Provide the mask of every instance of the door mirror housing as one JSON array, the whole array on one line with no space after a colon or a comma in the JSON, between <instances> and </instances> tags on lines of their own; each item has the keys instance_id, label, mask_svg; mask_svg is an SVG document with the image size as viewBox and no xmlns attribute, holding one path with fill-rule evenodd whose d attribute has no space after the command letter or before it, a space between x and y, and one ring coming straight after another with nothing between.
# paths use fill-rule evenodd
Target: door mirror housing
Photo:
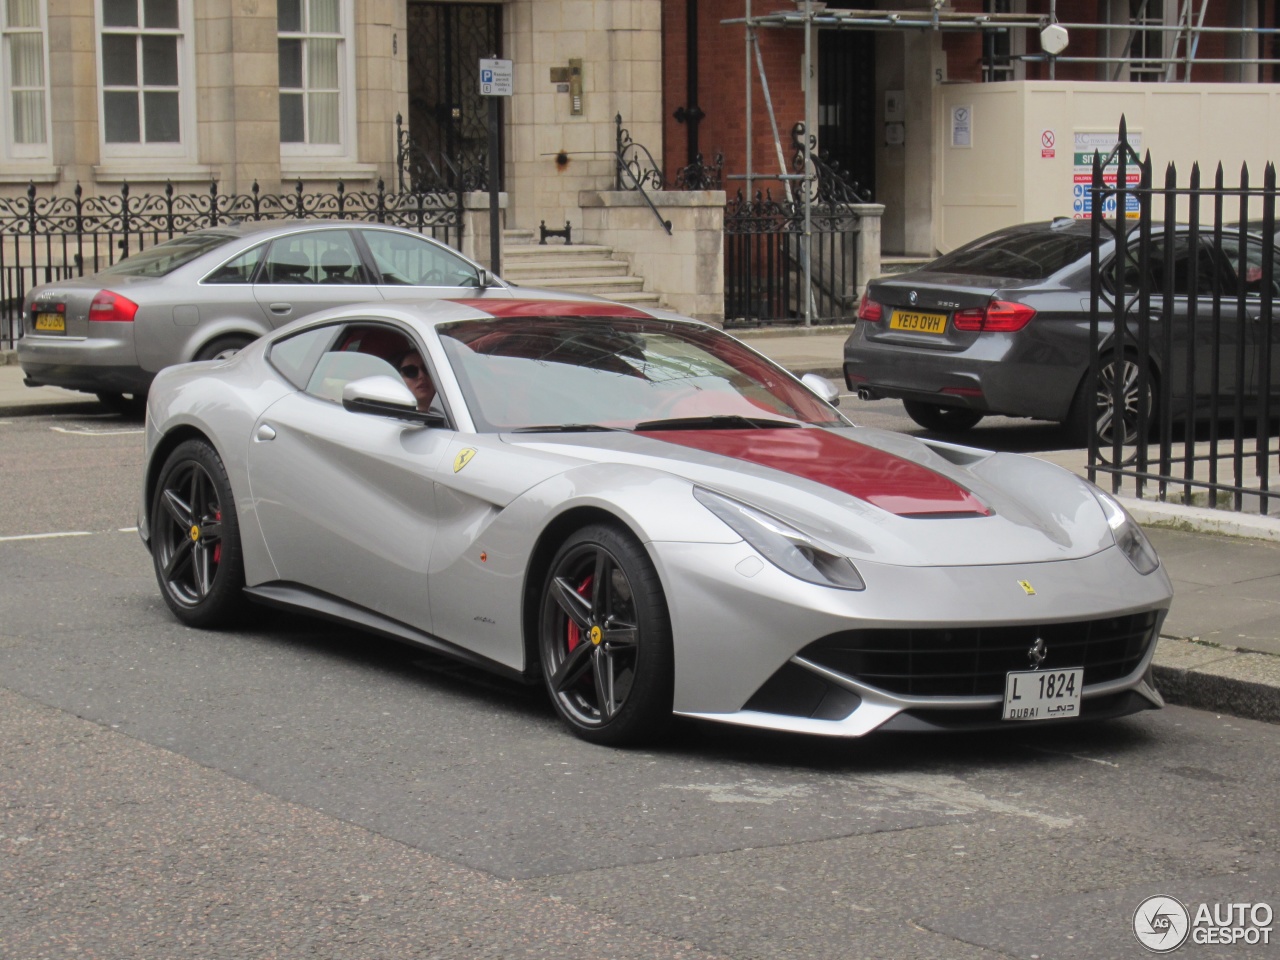
<instances>
[{"instance_id":1,"label":"door mirror housing","mask_svg":"<svg viewBox=\"0 0 1280 960\"><path fill-rule=\"evenodd\" d=\"M377 415L412 421L430 425L441 425L445 419L438 413L419 411L414 394L401 379L384 375L377 375L351 381L344 385L342 391L342 404L345 409L353 413Z\"/></svg>"},{"instance_id":2,"label":"door mirror housing","mask_svg":"<svg viewBox=\"0 0 1280 960\"><path fill-rule=\"evenodd\" d=\"M839 406L839 390L830 380L816 373L806 373L801 378L801 382L819 397L833 406Z\"/></svg>"}]
</instances>

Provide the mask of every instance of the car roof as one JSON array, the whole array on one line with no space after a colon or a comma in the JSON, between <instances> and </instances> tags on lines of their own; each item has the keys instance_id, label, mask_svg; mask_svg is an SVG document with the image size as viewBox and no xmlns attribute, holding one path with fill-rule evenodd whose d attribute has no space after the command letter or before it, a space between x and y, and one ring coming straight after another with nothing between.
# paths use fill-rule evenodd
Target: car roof
<instances>
[{"instance_id":1,"label":"car roof","mask_svg":"<svg viewBox=\"0 0 1280 960\"><path fill-rule=\"evenodd\" d=\"M296 219L284 219L246 220L209 227L194 232L224 236L231 238L245 238L261 234L283 235L302 231L348 229L355 227L367 229L382 229L420 236L424 236L415 231L389 224L368 221L347 219Z\"/></svg>"},{"instance_id":2,"label":"car roof","mask_svg":"<svg viewBox=\"0 0 1280 960\"><path fill-rule=\"evenodd\" d=\"M498 320L522 317L604 317L678 322L701 328L708 325L697 320L662 311L660 316L641 308L606 300L596 300L479 297L434 300L376 301L328 308L281 327L271 334L272 340L300 329L332 322L393 320L427 329L458 321L493 319Z\"/></svg>"}]
</instances>

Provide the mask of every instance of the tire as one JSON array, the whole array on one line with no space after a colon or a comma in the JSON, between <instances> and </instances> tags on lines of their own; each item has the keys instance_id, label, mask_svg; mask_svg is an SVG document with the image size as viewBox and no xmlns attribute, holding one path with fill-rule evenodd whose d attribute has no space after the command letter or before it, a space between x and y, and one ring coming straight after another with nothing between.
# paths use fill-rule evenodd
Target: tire
<instances>
[{"instance_id":1,"label":"tire","mask_svg":"<svg viewBox=\"0 0 1280 960\"><path fill-rule=\"evenodd\" d=\"M205 345L196 353L194 360L198 361L217 360L225 360L231 358L251 342L253 338L241 335L231 335L216 339Z\"/></svg>"},{"instance_id":2,"label":"tire","mask_svg":"<svg viewBox=\"0 0 1280 960\"><path fill-rule=\"evenodd\" d=\"M984 413L963 407L938 405L914 400L902 400L905 410L909 417L921 427L934 432L946 434L960 433L968 430L984 419Z\"/></svg>"},{"instance_id":3,"label":"tire","mask_svg":"<svg viewBox=\"0 0 1280 960\"><path fill-rule=\"evenodd\" d=\"M188 440L179 445L168 457L160 473L150 512L153 565L164 600L180 621L192 627L207 628L230 625L240 619L249 604L242 591L245 581L237 514L225 468L214 449L204 440Z\"/></svg>"},{"instance_id":4,"label":"tire","mask_svg":"<svg viewBox=\"0 0 1280 960\"><path fill-rule=\"evenodd\" d=\"M670 619L658 575L643 548L627 533L612 525L594 524L575 532L556 552L543 585L539 621L539 648L544 680L558 715L578 737L596 744L619 746L659 739L672 721L673 655Z\"/></svg>"},{"instance_id":5,"label":"tire","mask_svg":"<svg viewBox=\"0 0 1280 960\"><path fill-rule=\"evenodd\" d=\"M138 416L145 412L146 400L145 393L126 394L115 392L98 392L96 396L100 403L113 412L126 416Z\"/></svg>"},{"instance_id":6,"label":"tire","mask_svg":"<svg viewBox=\"0 0 1280 960\"><path fill-rule=\"evenodd\" d=\"M1112 463L1115 424L1113 386L1116 373L1116 357L1106 357L1100 366L1097 388L1092 399L1088 395L1089 379L1087 375L1083 378L1072 401L1066 425L1070 441L1077 446L1088 447L1091 433L1096 433L1100 459L1105 463ZM1152 376L1147 376L1145 398L1140 393L1138 379L1140 369L1138 360L1130 355L1124 355L1121 367L1124 387L1122 400L1123 410L1121 421L1124 427L1121 465L1136 460L1137 421L1139 409L1145 404L1149 427L1153 420L1154 408L1154 384Z\"/></svg>"}]
</instances>

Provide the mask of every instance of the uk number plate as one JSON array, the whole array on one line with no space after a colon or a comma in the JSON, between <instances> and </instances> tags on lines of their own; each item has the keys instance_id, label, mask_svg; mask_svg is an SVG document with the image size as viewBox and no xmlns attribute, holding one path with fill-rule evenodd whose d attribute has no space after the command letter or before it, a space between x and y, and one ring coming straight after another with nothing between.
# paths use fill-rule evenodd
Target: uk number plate
<instances>
[{"instance_id":1,"label":"uk number plate","mask_svg":"<svg viewBox=\"0 0 1280 960\"><path fill-rule=\"evenodd\" d=\"M58 313L41 312L35 315L34 329L43 332L65 332L65 319L63 315Z\"/></svg>"},{"instance_id":2,"label":"uk number plate","mask_svg":"<svg viewBox=\"0 0 1280 960\"><path fill-rule=\"evenodd\" d=\"M1007 673L1002 720L1040 720L1076 717L1080 715L1081 692L1083 684L1083 668L1063 670L1020 671Z\"/></svg>"},{"instance_id":3,"label":"uk number plate","mask_svg":"<svg viewBox=\"0 0 1280 960\"><path fill-rule=\"evenodd\" d=\"M890 320L890 329L933 334L944 334L948 318L946 314L929 313L894 310Z\"/></svg>"}]
</instances>

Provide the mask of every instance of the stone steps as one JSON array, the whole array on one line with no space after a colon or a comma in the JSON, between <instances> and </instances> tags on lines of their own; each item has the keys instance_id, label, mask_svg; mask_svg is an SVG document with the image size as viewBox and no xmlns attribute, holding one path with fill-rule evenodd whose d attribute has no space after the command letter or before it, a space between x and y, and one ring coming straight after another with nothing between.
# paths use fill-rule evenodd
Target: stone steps
<instances>
[{"instance_id":1,"label":"stone steps","mask_svg":"<svg viewBox=\"0 0 1280 960\"><path fill-rule=\"evenodd\" d=\"M621 302L643 306L661 306L661 295L645 290L644 278L632 276L625 260L614 258L612 248L604 245L581 243L567 243L555 237L544 244L535 241L535 232L526 230L506 230L504 234L502 261L502 277L518 285L594 295Z\"/></svg>"}]
</instances>

